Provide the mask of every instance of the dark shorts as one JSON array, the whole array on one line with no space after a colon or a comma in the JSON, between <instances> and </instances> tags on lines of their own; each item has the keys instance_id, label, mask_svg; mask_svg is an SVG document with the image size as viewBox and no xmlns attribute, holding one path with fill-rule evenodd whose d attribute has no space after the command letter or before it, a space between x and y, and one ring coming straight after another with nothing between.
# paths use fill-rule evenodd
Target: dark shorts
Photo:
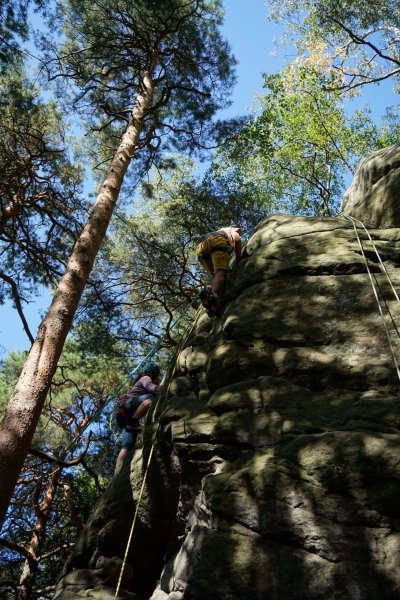
<instances>
[{"instance_id":1,"label":"dark shorts","mask_svg":"<svg viewBox=\"0 0 400 600\"><path fill-rule=\"evenodd\" d=\"M121 447L129 451L133 450L135 447L137 437L139 432L136 430L132 430L124 428L122 432ZM153 393L148 393L140 396L135 397L134 402L132 403L133 411L134 413L142 402L147 399L153 399L156 395Z\"/></svg>"},{"instance_id":2,"label":"dark shorts","mask_svg":"<svg viewBox=\"0 0 400 600\"><path fill-rule=\"evenodd\" d=\"M136 440L138 435L138 431L123 429L122 434L121 444L121 448L125 449L129 451L133 450L135 448Z\"/></svg>"}]
</instances>

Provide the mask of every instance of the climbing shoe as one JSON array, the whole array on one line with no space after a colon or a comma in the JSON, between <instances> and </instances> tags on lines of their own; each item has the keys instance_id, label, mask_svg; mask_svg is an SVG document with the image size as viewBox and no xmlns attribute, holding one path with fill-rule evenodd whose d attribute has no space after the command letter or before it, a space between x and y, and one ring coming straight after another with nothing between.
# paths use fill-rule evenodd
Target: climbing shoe
<instances>
[{"instance_id":1,"label":"climbing shoe","mask_svg":"<svg viewBox=\"0 0 400 600\"><path fill-rule=\"evenodd\" d=\"M219 298L214 294L210 288L203 288L199 294L199 297L203 306L205 307L208 315L210 317L218 316L222 307L222 304Z\"/></svg>"},{"instance_id":2,"label":"climbing shoe","mask_svg":"<svg viewBox=\"0 0 400 600\"><path fill-rule=\"evenodd\" d=\"M200 300L204 306L207 306L209 302L209 297L212 292L210 288L206 287L199 292L198 296Z\"/></svg>"}]
</instances>

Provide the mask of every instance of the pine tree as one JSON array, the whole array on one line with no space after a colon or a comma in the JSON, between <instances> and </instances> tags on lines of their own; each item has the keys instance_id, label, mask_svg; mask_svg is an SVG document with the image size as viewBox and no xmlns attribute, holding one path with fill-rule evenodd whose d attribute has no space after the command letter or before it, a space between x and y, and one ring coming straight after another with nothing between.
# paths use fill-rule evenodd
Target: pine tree
<instances>
[{"instance_id":1,"label":"pine tree","mask_svg":"<svg viewBox=\"0 0 400 600\"><path fill-rule=\"evenodd\" d=\"M79 89L75 106L85 105L96 117L98 129L107 133L111 141L123 122L127 124L114 153L90 216L72 251L65 271L55 291L53 302L41 325L0 426L1 481L0 486L0 518L4 517L13 489L27 452L60 355L88 277L110 221L127 169L133 157L143 155L142 166L151 163L165 136L169 145L184 146L194 149L206 145L207 125L217 109L225 103L227 87L232 83L232 58L226 43L221 39L218 29L221 19L220 2L196 0L129 1L125 0L92 2L72 0L64 4L61 17L67 41L54 64L62 66L58 75L68 76Z\"/></svg>"}]
</instances>

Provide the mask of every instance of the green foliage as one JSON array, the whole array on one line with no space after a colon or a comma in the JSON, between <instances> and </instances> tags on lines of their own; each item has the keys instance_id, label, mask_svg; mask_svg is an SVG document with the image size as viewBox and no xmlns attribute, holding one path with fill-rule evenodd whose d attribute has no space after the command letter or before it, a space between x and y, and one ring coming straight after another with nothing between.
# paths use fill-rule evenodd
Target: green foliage
<instances>
[{"instance_id":1,"label":"green foliage","mask_svg":"<svg viewBox=\"0 0 400 600\"><path fill-rule=\"evenodd\" d=\"M14 503L3 527L2 536L22 547L28 547L37 515L36 511L43 500L50 473L54 471L56 458L72 463L64 466L47 522L47 533L43 539L38 554L38 568L33 591L55 582L64 561L67 557L78 534L77 522L84 524L113 472L117 450L113 433L109 427L110 406L84 431L85 426L104 404L107 398L127 376L119 362L100 352L89 354L76 341L72 340L66 344L31 446L34 451L27 458L15 492ZM11 353L0 365L0 407L3 408L16 381L25 359L24 353ZM17 583L19 579L23 559L14 552L6 549L0 550L0 559L4 568L2 575L8 574L8 578Z\"/></svg>"},{"instance_id":2,"label":"green foliage","mask_svg":"<svg viewBox=\"0 0 400 600\"><path fill-rule=\"evenodd\" d=\"M103 353L101 346L96 353L89 353L78 341L68 340L60 359L32 445L37 449L56 456L78 436L83 424L99 410L114 391L123 382L134 365L126 360L121 361L120 357L115 358ZM12 352L2 362L0 368L0 408L4 409L22 369L26 356L25 352ZM108 426L108 416L111 406L91 431L91 435L104 436ZM76 446L72 450L73 456L79 453L85 443L87 432L83 440L79 440ZM96 454L95 448L90 452Z\"/></svg>"},{"instance_id":3,"label":"green foliage","mask_svg":"<svg viewBox=\"0 0 400 600\"><path fill-rule=\"evenodd\" d=\"M250 230L265 214L264 210L249 193L243 194L240 180L214 176L210 171L201 178L199 170L193 161L181 155L172 157L175 168L161 172L154 170L151 178L140 187L135 201L130 208L129 217L117 212L110 240L103 248L92 279L96 282L96 287L87 288L84 302L90 305L91 318L82 313L78 326L79 336L104 330L106 313L114 346L124 344L133 355L143 356L162 339L161 347L166 349L160 355L168 354L168 347L177 343L184 327L192 320L194 312L190 310L177 328L170 330L171 326L192 301L200 288L206 281L206 277L195 256L195 248L205 234L224 225L236 224ZM104 313L106 297L108 310Z\"/></svg>"},{"instance_id":4,"label":"green foliage","mask_svg":"<svg viewBox=\"0 0 400 600\"><path fill-rule=\"evenodd\" d=\"M400 50L398 34L400 25L400 11L398 2L382 0L366 3L360 0L280 0L269 0L271 17L286 24L296 44L300 57L324 53L330 58L327 67L334 75L333 86L339 89L354 90L360 86L392 77L398 82L400 62Z\"/></svg>"},{"instance_id":5,"label":"green foliage","mask_svg":"<svg viewBox=\"0 0 400 600\"><path fill-rule=\"evenodd\" d=\"M36 283L51 284L61 271L68 252L81 226L82 219L88 207L81 197L82 167L68 156L69 141L66 134L66 119L53 102L41 100L40 92L27 78L21 63L15 62L4 70L0 82L0 237L2 244L0 255L0 302L4 301L5 297L12 298L16 305L36 294Z\"/></svg>"},{"instance_id":6,"label":"green foliage","mask_svg":"<svg viewBox=\"0 0 400 600\"><path fill-rule=\"evenodd\" d=\"M400 125L399 112L398 107L389 106L387 107L384 115L382 121L377 142L377 148L384 148L398 143L400 138Z\"/></svg>"},{"instance_id":7,"label":"green foliage","mask_svg":"<svg viewBox=\"0 0 400 600\"><path fill-rule=\"evenodd\" d=\"M0 66L14 62L15 53L19 51L19 43L27 39L29 31L28 14L28 10L30 6L34 6L43 12L47 3L46 0L37 0L33 1L27 0L3 0L0 4Z\"/></svg>"},{"instance_id":8,"label":"green foliage","mask_svg":"<svg viewBox=\"0 0 400 600\"><path fill-rule=\"evenodd\" d=\"M32 444L42 450L44 443L49 452L59 454L77 438L80 442L70 450L75 457L81 451L89 433L95 438L104 438L108 445L109 440L108 423L108 416L112 406L107 409L87 432L79 439L80 432L83 424L100 410L107 399L124 380L130 365L127 361L121 362L119 358L114 359L110 355L103 353L102 347L98 348L96 353L89 353L78 341L68 340L59 361L56 373L53 380L46 404L46 410L42 416ZM90 448L90 455L95 456L102 453L101 444L98 448L95 443ZM88 463L92 462L89 456Z\"/></svg>"},{"instance_id":9,"label":"green foliage","mask_svg":"<svg viewBox=\"0 0 400 600\"><path fill-rule=\"evenodd\" d=\"M309 64L303 65L294 63L275 75L265 76L266 94L258 99L258 114L218 153L214 168L220 173L232 173L231 177L244 179L244 189L254 189L254 196L259 198L258 203L269 211L280 211L298 214L331 215L336 211L344 190L345 176L354 173L355 166L359 159L389 140L387 124L380 131L372 119L368 107L358 110L352 115L346 114L344 98L339 92L330 88L331 74L326 72L322 65ZM395 116L391 113L392 128L396 120Z\"/></svg>"},{"instance_id":10,"label":"green foliage","mask_svg":"<svg viewBox=\"0 0 400 600\"><path fill-rule=\"evenodd\" d=\"M10 352L6 359L1 362L0 369L0 419L2 415L11 395L16 382L17 381L26 357L26 353L20 352Z\"/></svg>"},{"instance_id":11,"label":"green foliage","mask_svg":"<svg viewBox=\"0 0 400 600\"><path fill-rule=\"evenodd\" d=\"M59 18L66 40L61 50L63 70L59 70L59 60L52 62L55 74L65 77L76 86L72 98L74 106L85 116L86 124L98 133L93 139L94 161L98 164L109 159L121 135L136 99L141 94L143 77L146 71L152 73L155 86L153 106L147 115L136 155L136 177L140 177L144 169L155 160L162 160L162 155L157 151L161 145L165 151L171 148L199 150L209 145L211 137L210 121L217 109L228 105L228 92L234 81L233 70L234 61L227 43L219 33L222 15L220 0L166 0L162 2L119 0L104 0L94 3L87 0L71 0L59 3Z\"/></svg>"}]
</instances>

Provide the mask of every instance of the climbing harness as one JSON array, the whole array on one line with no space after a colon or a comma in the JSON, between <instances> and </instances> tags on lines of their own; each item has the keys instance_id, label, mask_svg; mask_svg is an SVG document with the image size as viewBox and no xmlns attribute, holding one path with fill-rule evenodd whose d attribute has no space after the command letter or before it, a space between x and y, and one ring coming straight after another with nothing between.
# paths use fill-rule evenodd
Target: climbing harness
<instances>
[{"instance_id":1,"label":"climbing harness","mask_svg":"<svg viewBox=\"0 0 400 600\"><path fill-rule=\"evenodd\" d=\"M132 540L138 513L142 498L153 454L157 439L157 434L160 427L159 421L158 420L153 436L153 440L150 449L137 501L130 531L120 572L114 598L117 600L123 575L125 568L130 547ZM200 312L200 308L199 306L194 321L186 333L182 338L177 350L174 355L173 360L173 367L171 371L165 393L160 395L154 410L154 415L156 412L159 404L162 408L158 412L161 412L165 404L173 377L175 373L180 354L184 345L190 336L197 323Z\"/></svg>"},{"instance_id":2,"label":"climbing harness","mask_svg":"<svg viewBox=\"0 0 400 600\"><path fill-rule=\"evenodd\" d=\"M231 238L226 232L222 231L214 231L203 236L198 245L198 249L201 245L202 252L197 252L197 256L198 260L211 259L211 255L217 252L226 251L228 255L232 255L234 251L235 244L231 233ZM224 243L222 245L220 244L221 240L213 240L213 238L222 238L226 243L226 247Z\"/></svg>"},{"instance_id":3,"label":"climbing harness","mask_svg":"<svg viewBox=\"0 0 400 600\"><path fill-rule=\"evenodd\" d=\"M369 239L378 258L381 267L388 281L397 301L400 302L400 300L389 274L373 241L371 236L364 223L348 214L344 213L339 214L352 223L357 239L366 267L367 271L380 314L382 319L392 358L399 381L400 381L400 369L391 338L382 309L381 303L379 299L377 288L380 292L388 313L393 324L398 337L400 340L400 333L394 319L389 307L383 297L382 291L377 280L374 281L368 262L361 239L358 232L356 223L359 223L363 228L367 234Z\"/></svg>"}]
</instances>

